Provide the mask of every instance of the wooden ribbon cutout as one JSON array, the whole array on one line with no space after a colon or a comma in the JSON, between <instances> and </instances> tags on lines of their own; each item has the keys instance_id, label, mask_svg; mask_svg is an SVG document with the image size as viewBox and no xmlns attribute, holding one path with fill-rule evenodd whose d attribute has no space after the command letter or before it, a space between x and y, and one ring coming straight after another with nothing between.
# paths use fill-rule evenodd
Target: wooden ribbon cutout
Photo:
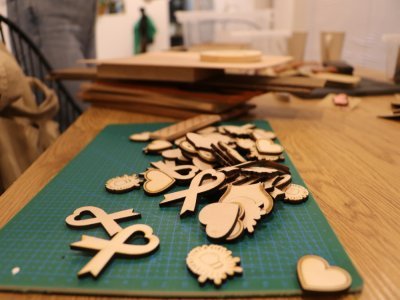
<instances>
[{"instance_id":1,"label":"wooden ribbon cutout","mask_svg":"<svg viewBox=\"0 0 400 300\"><path fill-rule=\"evenodd\" d=\"M217 171L213 169L208 169L201 172L194 177L190 184L188 189L164 195L164 200L160 202L160 206L166 204L179 201L184 198L184 201L180 213L181 216L188 212L194 212L196 205L198 195L209 191L220 186L224 182L225 178L225 174ZM202 184L203 179L207 176L211 176L213 180Z\"/></svg>"},{"instance_id":2,"label":"wooden ribbon cutout","mask_svg":"<svg viewBox=\"0 0 400 300\"><path fill-rule=\"evenodd\" d=\"M122 229L119 225L115 220L119 220L140 216L140 214L133 211L133 209L129 209L117 212L110 214L106 213L103 209L97 207L91 206L85 206L77 209L70 215L65 220L68 225L72 227L90 227L94 225L101 224L110 236L114 236L114 235L122 230ZM78 220L75 218L85 212L89 212L95 216L89 219L84 219Z\"/></svg>"},{"instance_id":3,"label":"wooden ribbon cutout","mask_svg":"<svg viewBox=\"0 0 400 300\"><path fill-rule=\"evenodd\" d=\"M169 164L162 161L157 161L159 162L152 162L151 164L158 169L164 172L164 173L177 180L182 180L180 181L188 180L192 179L196 174L199 170L196 166L190 165L181 165L177 166L175 165L173 166ZM177 172L180 171L182 172L185 171L184 173L188 172L185 176L180 173Z\"/></svg>"},{"instance_id":4,"label":"wooden ribbon cutout","mask_svg":"<svg viewBox=\"0 0 400 300\"><path fill-rule=\"evenodd\" d=\"M90 273L93 277L97 277L110 260L115 254L119 254L131 256L136 256L148 254L157 248L160 242L158 237L154 235L151 227L143 224L136 224L124 229L115 235L111 240L107 240L91 236L83 235L80 241L75 242L70 245L71 249L86 249L91 251L95 250L100 251L78 272L78 276L83 276ZM147 241L147 244L141 245L124 244L134 233L143 233L144 237Z\"/></svg>"}]
</instances>

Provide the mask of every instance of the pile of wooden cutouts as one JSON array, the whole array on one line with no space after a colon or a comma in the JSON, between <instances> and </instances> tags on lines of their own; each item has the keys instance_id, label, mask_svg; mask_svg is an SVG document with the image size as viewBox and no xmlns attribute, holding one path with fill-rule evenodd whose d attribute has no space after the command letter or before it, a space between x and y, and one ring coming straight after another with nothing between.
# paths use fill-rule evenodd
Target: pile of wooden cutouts
<instances>
[{"instance_id":1,"label":"pile of wooden cutouts","mask_svg":"<svg viewBox=\"0 0 400 300\"><path fill-rule=\"evenodd\" d=\"M208 203L198 212L198 219L209 239L214 243L236 240L244 234L252 234L257 228L257 222L272 212L275 201L283 201L287 203L300 203L307 200L309 194L306 188L293 183L289 168L280 162L284 161L283 147L275 141L276 137L273 132L261 129L252 124L246 124L242 126L227 125L215 127L211 126L192 132L186 132L177 138L177 134L172 128L177 128L175 123L171 129L162 129L165 139L153 139L152 133L146 132L131 135L130 140L137 142L149 142L143 149L144 153L150 155L161 155L162 159L154 162L141 174L123 175L108 180L105 186L107 191L114 193L127 192L142 185L145 193L149 196L162 194L164 199L158 204L162 207L175 203L181 203L180 216L185 217L193 215L201 198ZM95 250L100 252L77 274L82 275L89 272L95 277L114 254L141 255L151 252L157 248L159 241L148 225L135 225L122 229L115 220L133 217L138 215L131 210L108 214L99 208L91 207L84 207L77 210L65 220L69 226L91 226L100 223L113 239L107 241L92 237L83 236L81 241L71 244L72 248ZM186 261L189 270L199 276L198 281L202 283L208 279L213 281L215 285L220 285L227 276L243 272L239 265L240 258L232 256L232 252L221 245L199 245L188 254ZM331 291L346 290L351 284L351 278L347 271L337 267L330 268L324 259L313 256L306 256L299 260L298 267L299 281L304 290ZM149 244L137 246L130 246L123 244L131 235L139 231L145 234ZM214 267L203 259L217 257L219 261L223 261L223 266ZM83 211L89 211L96 217L86 220L75 219ZM183 190L172 192L167 191L177 184L187 186Z\"/></svg>"}]
</instances>

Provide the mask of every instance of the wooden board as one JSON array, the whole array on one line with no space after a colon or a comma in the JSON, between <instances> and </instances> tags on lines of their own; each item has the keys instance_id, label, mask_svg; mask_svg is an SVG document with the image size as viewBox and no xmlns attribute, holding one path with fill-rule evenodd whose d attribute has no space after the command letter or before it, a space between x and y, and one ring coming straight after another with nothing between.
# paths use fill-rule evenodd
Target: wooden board
<instances>
[{"instance_id":1,"label":"wooden board","mask_svg":"<svg viewBox=\"0 0 400 300\"><path fill-rule=\"evenodd\" d=\"M200 54L191 52L151 52L149 53L143 54L126 58L121 58L105 60L86 60L92 63L96 63L100 66L135 66L158 67L183 68L196 69L215 69L219 70L232 69L255 70L262 69L286 63L293 59L289 56L262 56L261 62L249 63L242 63L240 64L234 63L200 62Z\"/></svg>"},{"instance_id":2,"label":"wooden board","mask_svg":"<svg viewBox=\"0 0 400 300\"><path fill-rule=\"evenodd\" d=\"M108 63L103 63L98 65L97 70L97 77L102 79L149 80L171 81L182 82L194 82L221 74L221 70L209 69L198 69L183 67L177 67L159 66L151 65L147 66L130 64L128 60L127 60L125 65L121 60L118 64Z\"/></svg>"},{"instance_id":3,"label":"wooden board","mask_svg":"<svg viewBox=\"0 0 400 300\"><path fill-rule=\"evenodd\" d=\"M156 80L186 82L194 82L220 74L226 69L255 70L261 69L285 63L291 61L291 57L285 56L263 56L260 62L238 64L234 63L204 62L200 61L200 54L191 52L152 52L126 58L121 58L105 60L83 60L86 62L97 64L97 77L102 78L129 79L144 80Z\"/></svg>"}]
</instances>

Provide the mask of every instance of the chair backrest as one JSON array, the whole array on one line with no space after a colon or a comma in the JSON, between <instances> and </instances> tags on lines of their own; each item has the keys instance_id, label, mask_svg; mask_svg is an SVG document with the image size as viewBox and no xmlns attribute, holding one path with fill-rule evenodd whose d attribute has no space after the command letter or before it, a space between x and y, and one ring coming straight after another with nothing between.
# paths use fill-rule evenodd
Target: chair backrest
<instances>
[{"instance_id":1,"label":"chair backrest","mask_svg":"<svg viewBox=\"0 0 400 300\"><path fill-rule=\"evenodd\" d=\"M59 99L60 109L55 119L59 124L61 133L82 113L81 107L77 104L63 84L58 80L54 80L50 79L49 75L52 70L51 66L47 60L38 48L26 34L13 22L1 15L0 16L0 36L1 40L5 45L7 40L11 43L12 52L22 69L26 75L38 78L44 82L57 93ZM36 98L39 105L43 100L43 95L36 94ZM7 30L9 35L9 39L5 39Z\"/></svg>"}]
</instances>

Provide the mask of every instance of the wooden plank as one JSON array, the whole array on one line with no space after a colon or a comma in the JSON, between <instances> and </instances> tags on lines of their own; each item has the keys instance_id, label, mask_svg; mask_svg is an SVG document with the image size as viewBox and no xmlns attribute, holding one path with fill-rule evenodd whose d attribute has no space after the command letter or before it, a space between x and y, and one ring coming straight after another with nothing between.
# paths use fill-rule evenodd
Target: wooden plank
<instances>
[{"instance_id":1,"label":"wooden plank","mask_svg":"<svg viewBox=\"0 0 400 300\"><path fill-rule=\"evenodd\" d=\"M174 108L192 110L200 112L213 113L221 113L243 104L248 101L254 96L258 95L261 93L243 92L245 93L236 92L236 94L220 94L204 93L203 97L197 98L196 93L185 92L183 91L181 96L177 96L173 94L169 94L168 91L175 90L166 88L145 90L145 87L139 85L137 90L135 86L101 83L89 83L84 85L82 90L78 96L85 101L93 103L117 103L129 106L137 104L150 105L155 105ZM152 91L158 91L158 93Z\"/></svg>"},{"instance_id":2,"label":"wooden plank","mask_svg":"<svg viewBox=\"0 0 400 300\"><path fill-rule=\"evenodd\" d=\"M74 68L72 68L57 69L50 72L50 78L54 79L71 80L95 80L97 77L97 68L72 67Z\"/></svg>"},{"instance_id":3,"label":"wooden plank","mask_svg":"<svg viewBox=\"0 0 400 300\"><path fill-rule=\"evenodd\" d=\"M128 66L166 67L175 68L189 68L212 69L221 69L219 70L231 69L256 70L270 67L286 63L293 59L289 56L262 56L261 62L249 63L230 63L204 62L200 61L200 53L192 52L152 52L148 53L125 58L121 58L104 60L83 60L86 62L94 63L99 65Z\"/></svg>"},{"instance_id":4,"label":"wooden plank","mask_svg":"<svg viewBox=\"0 0 400 300\"><path fill-rule=\"evenodd\" d=\"M122 94L143 95L159 97L160 95L182 101L184 100L189 101L203 102L210 103L214 105L224 104L225 105L235 105L243 103L247 101L251 98L259 95L262 92L256 91L241 91L236 89L218 88L218 89L197 84L185 84L181 83L177 84L172 83L150 82L145 82L131 81L127 82L113 81L99 81L92 83L83 85L84 90Z\"/></svg>"},{"instance_id":5,"label":"wooden plank","mask_svg":"<svg viewBox=\"0 0 400 300\"><path fill-rule=\"evenodd\" d=\"M350 86L354 86L358 84L361 80L361 77L357 76L347 75L343 74L333 73L319 72L321 73L309 74L310 77L315 78L323 79L327 81L328 81L328 83L340 84Z\"/></svg>"},{"instance_id":6,"label":"wooden plank","mask_svg":"<svg viewBox=\"0 0 400 300\"><path fill-rule=\"evenodd\" d=\"M168 107L155 105L129 105L129 106L124 103L97 102L92 105L97 107L122 111L126 111L130 112L139 113L156 116L168 117L172 116L177 119L185 119L193 117L198 115L199 113L195 111Z\"/></svg>"},{"instance_id":7,"label":"wooden plank","mask_svg":"<svg viewBox=\"0 0 400 300\"><path fill-rule=\"evenodd\" d=\"M101 79L116 79L151 80L186 82L194 82L217 75L221 73L219 70L207 69L199 69L179 67L175 67L157 66L153 65L149 66L124 64L100 64L97 68L97 77Z\"/></svg>"},{"instance_id":8,"label":"wooden plank","mask_svg":"<svg viewBox=\"0 0 400 300\"><path fill-rule=\"evenodd\" d=\"M140 92L136 95L132 94L120 94L89 91L85 91L80 93L79 92L79 97L85 101L93 103L107 103L111 104L116 103L127 107L141 105L151 106L155 105L157 106L191 110L199 112L219 113L233 107L230 105L221 105L203 102L196 102L188 100L181 100L161 95L154 96L142 94Z\"/></svg>"}]
</instances>

